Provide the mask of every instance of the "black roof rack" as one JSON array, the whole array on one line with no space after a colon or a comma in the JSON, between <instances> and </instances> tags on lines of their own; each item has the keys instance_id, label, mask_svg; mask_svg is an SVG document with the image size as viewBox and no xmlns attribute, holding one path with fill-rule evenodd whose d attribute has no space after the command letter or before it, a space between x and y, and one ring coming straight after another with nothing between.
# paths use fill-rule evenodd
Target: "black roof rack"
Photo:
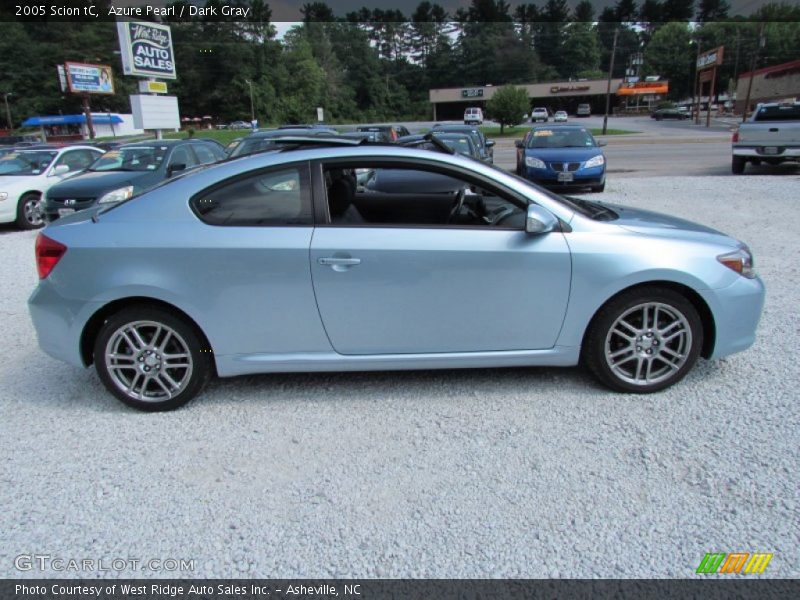
<instances>
[{"instance_id":1,"label":"black roof rack","mask_svg":"<svg viewBox=\"0 0 800 600\"><path fill-rule=\"evenodd\" d=\"M401 145L408 147L413 147L428 144L432 144L440 151L451 155L456 154L455 150L443 142L433 133L429 132L422 137L421 139L412 141L405 142Z\"/></svg>"}]
</instances>

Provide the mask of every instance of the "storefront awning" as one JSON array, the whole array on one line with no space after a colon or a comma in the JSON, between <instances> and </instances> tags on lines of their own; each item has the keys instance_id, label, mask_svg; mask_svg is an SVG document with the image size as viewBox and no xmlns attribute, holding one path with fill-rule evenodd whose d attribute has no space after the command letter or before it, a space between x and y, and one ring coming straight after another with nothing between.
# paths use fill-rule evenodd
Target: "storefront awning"
<instances>
[{"instance_id":1,"label":"storefront awning","mask_svg":"<svg viewBox=\"0 0 800 600\"><path fill-rule=\"evenodd\" d=\"M27 118L22 124L24 126L53 126L55 125L86 124L86 117L82 114L77 115L39 116ZM93 124L102 125L123 123L122 118L114 114L93 114L92 117Z\"/></svg>"}]
</instances>

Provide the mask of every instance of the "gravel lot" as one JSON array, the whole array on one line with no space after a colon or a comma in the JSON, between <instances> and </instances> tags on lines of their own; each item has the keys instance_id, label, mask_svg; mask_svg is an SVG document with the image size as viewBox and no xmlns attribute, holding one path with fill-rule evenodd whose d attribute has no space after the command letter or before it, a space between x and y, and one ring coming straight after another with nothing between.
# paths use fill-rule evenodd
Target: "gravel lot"
<instances>
[{"instance_id":1,"label":"gravel lot","mask_svg":"<svg viewBox=\"0 0 800 600\"><path fill-rule=\"evenodd\" d=\"M0 577L39 576L14 570L14 556L35 553L65 558L195 559L194 576L327 577L691 577L705 552L765 551L776 553L764 576L800 577L800 509L798 486L800 431L797 300L800 263L800 177L611 178L604 198L675 214L711 225L750 243L769 292L756 346L746 352L715 363L702 362L682 384L652 397L627 396L608 392L580 369L526 369L254 376L213 382L205 394L182 410L166 414L141 414L128 409L105 392L94 373L63 365L39 352L25 302L36 282L32 233L0 230L0 318L6 341L0 349L0 420L2 424L0 484ZM148 576L150 572L126 570L85 576Z\"/></svg>"}]
</instances>

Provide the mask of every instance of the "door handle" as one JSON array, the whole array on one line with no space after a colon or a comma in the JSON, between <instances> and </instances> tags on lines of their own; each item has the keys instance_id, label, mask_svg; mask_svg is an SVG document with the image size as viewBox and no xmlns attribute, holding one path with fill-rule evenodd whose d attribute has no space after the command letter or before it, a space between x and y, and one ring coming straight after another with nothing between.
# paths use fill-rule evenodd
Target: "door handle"
<instances>
[{"instance_id":1,"label":"door handle","mask_svg":"<svg viewBox=\"0 0 800 600\"><path fill-rule=\"evenodd\" d=\"M330 266L353 266L361 264L361 259L357 258L350 258L328 257L323 257L318 259L318 263L321 265Z\"/></svg>"}]
</instances>

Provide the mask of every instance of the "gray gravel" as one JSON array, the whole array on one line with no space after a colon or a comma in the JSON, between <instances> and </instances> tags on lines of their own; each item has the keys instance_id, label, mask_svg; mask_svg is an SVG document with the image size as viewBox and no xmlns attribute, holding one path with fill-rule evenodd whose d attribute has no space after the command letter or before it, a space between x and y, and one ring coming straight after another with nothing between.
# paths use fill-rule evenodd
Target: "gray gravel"
<instances>
[{"instance_id":1,"label":"gray gravel","mask_svg":"<svg viewBox=\"0 0 800 600\"><path fill-rule=\"evenodd\" d=\"M254 376L213 382L204 395L182 410L165 415L130 411L105 392L94 373L60 364L39 352L25 303L36 281L32 233L0 230L0 317L5 342L0 348L0 507L0 577L36 576L14 570L14 556L35 553L64 558L195 559L194 576L323 577L691 577L705 552L767 551L775 554L765 576L800 577L798 482L798 294L800 177L742 177L610 179L605 198L672 213L708 224L749 242L769 293L756 347L725 360L701 364L683 383L654 397L626 396L605 391L580 369L526 369ZM149 571L125 570L83 576L149 576ZM76 573L47 571L47 575L72 576Z\"/></svg>"}]
</instances>

